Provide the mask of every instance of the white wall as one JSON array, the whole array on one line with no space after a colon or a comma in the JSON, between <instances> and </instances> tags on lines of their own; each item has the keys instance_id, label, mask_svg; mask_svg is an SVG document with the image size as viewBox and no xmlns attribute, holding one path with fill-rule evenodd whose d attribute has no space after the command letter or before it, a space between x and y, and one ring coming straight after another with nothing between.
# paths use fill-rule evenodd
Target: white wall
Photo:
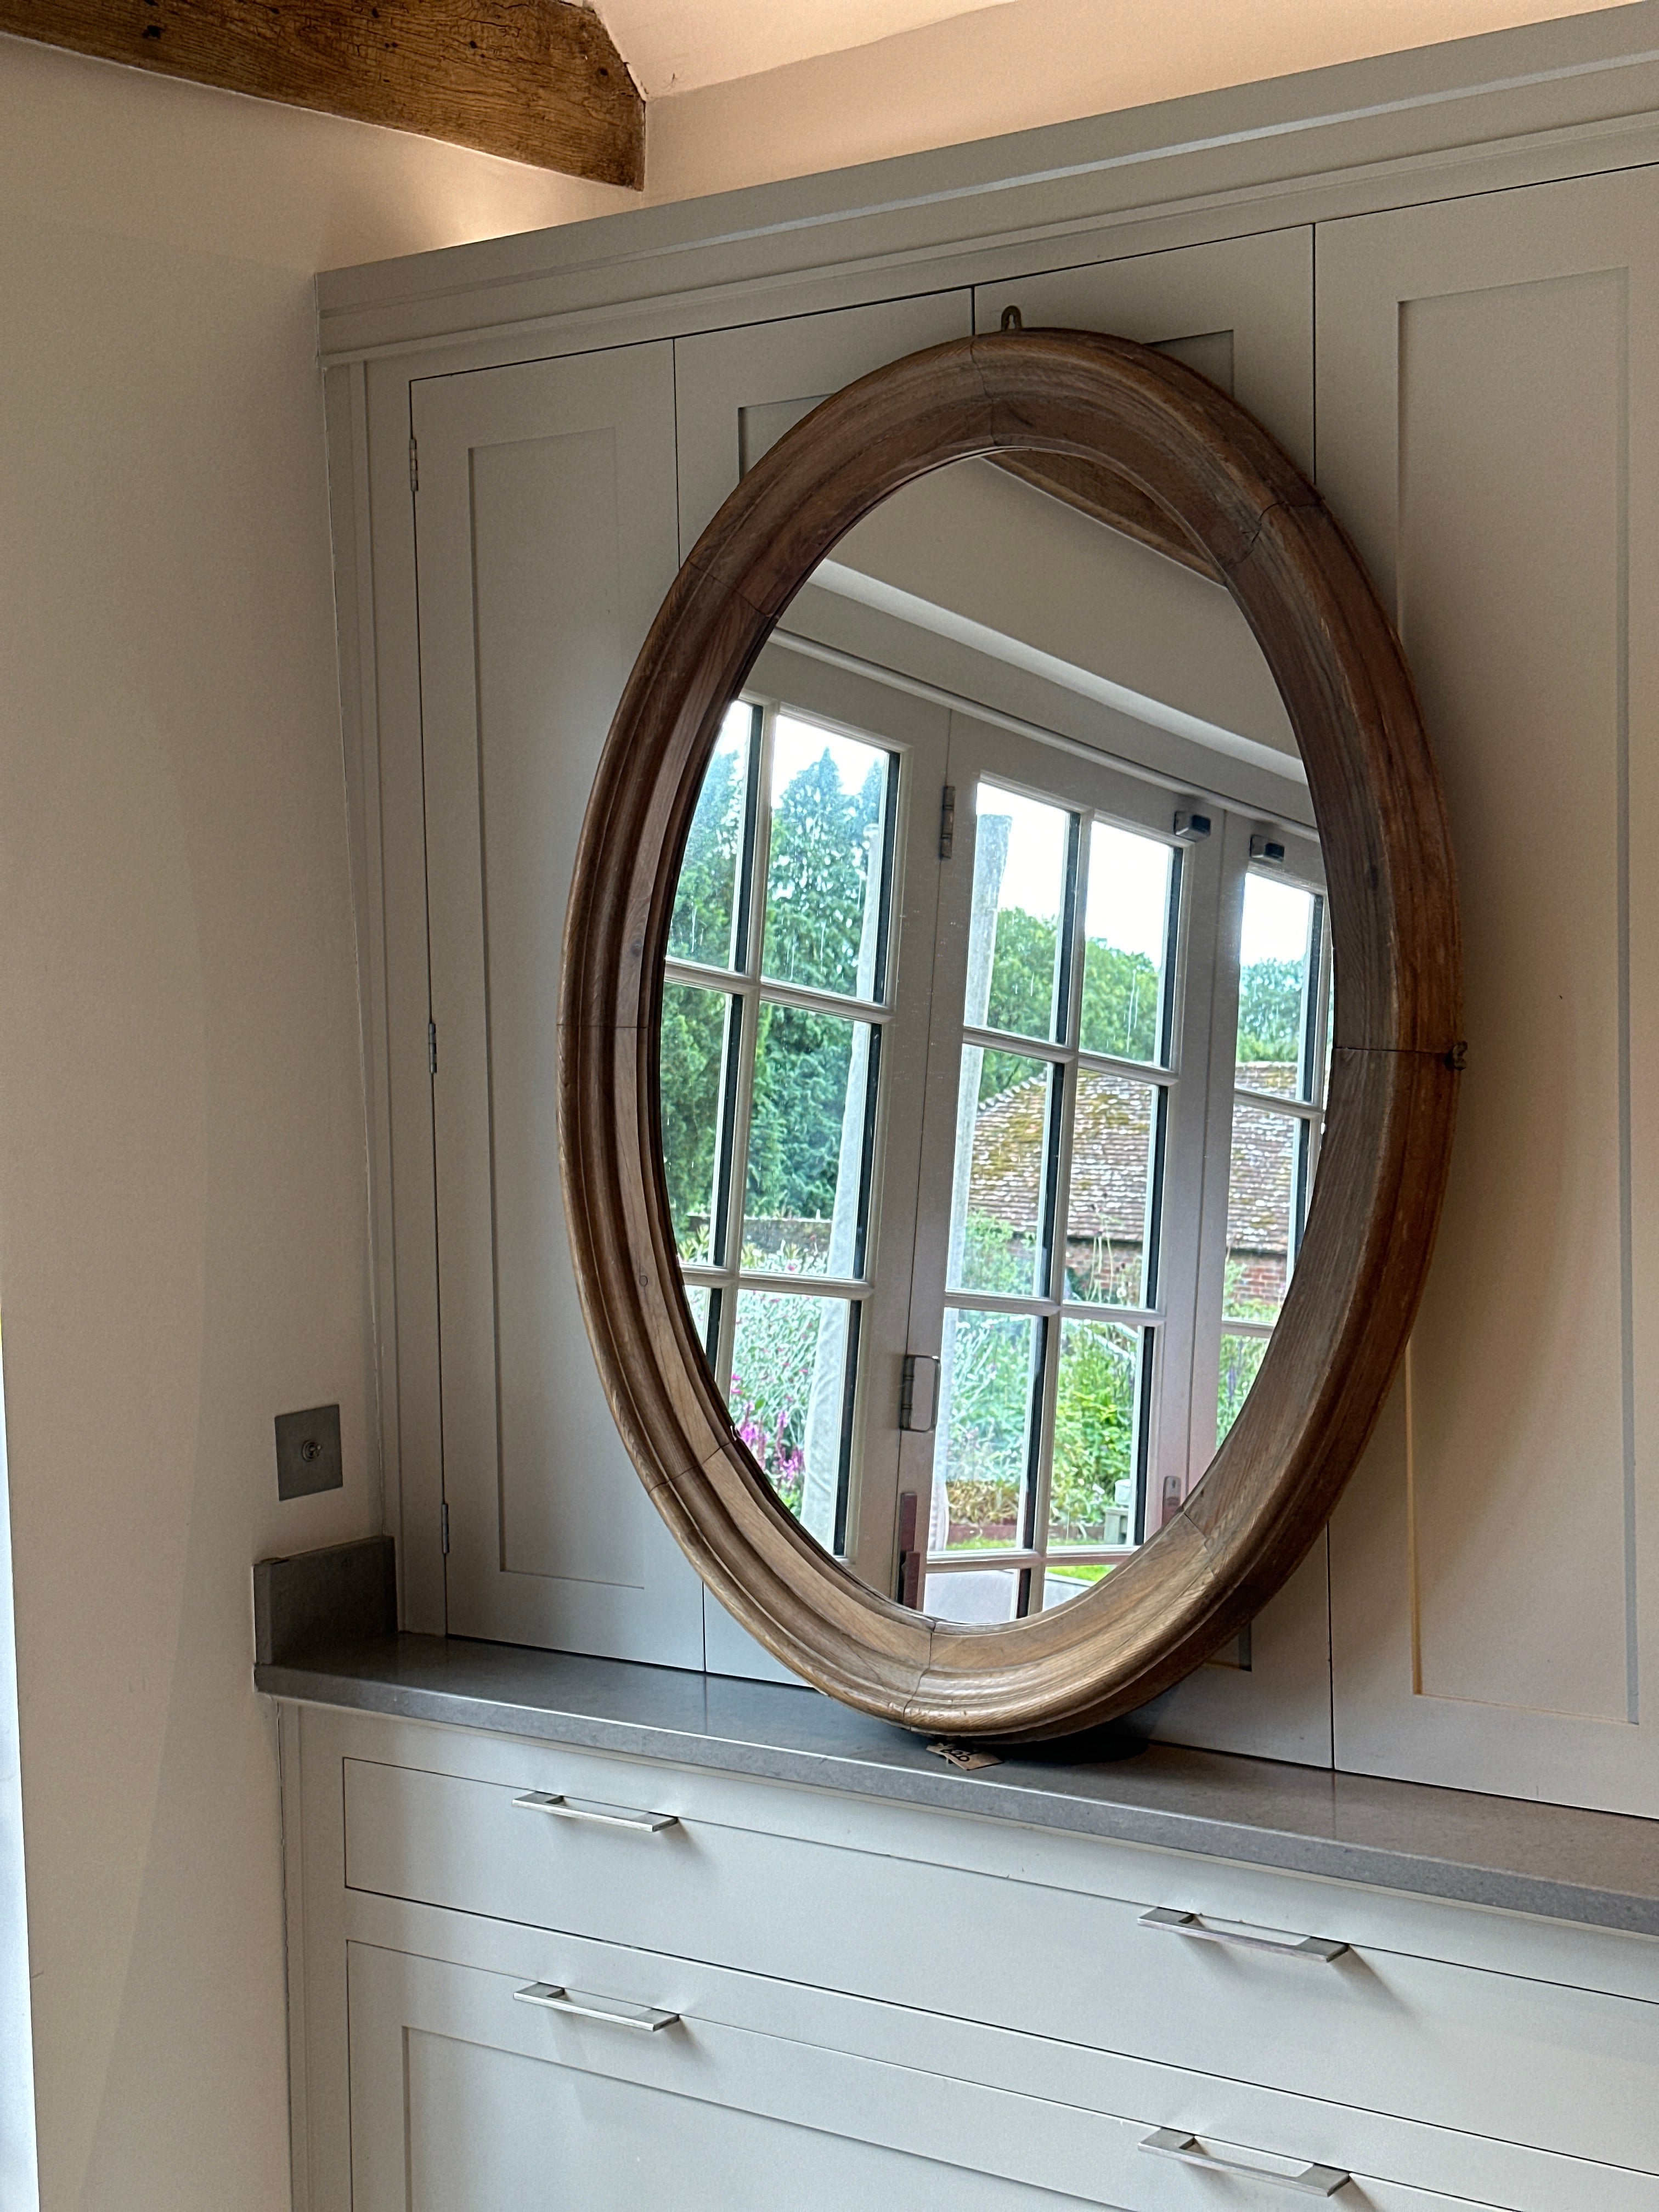
<instances>
[{"instance_id":1,"label":"white wall","mask_svg":"<svg viewBox=\"0 0 1659 2212\"><path fill-rule=\"evenodd\" d=\"M315 270L626 205L630 197L412 138L191 88L0 38L0 1258L43 2196L50 2212L271 2212L288 2203L277 1791L270 1721L251 1691L250 1561L374 1530L380 1515L370 1440L365 1146L311 276ZM337 1398L343 1409L344 1492L279 1506L270 1425L276 1411Z\"/></svg>"},{"instance_id":2,"label":"white wall","mask_svg":"<svg viewBox=\"0 0 1659 2212\"><path fill-rule=\"evenodd\" d=\"M1012 0L859 46L650 101L647 111L647 198L668 201L951 144L1596 9L1601 0ZM682 0L682 11L692 20L699 0Z\"/></svg>"}]
</instances>

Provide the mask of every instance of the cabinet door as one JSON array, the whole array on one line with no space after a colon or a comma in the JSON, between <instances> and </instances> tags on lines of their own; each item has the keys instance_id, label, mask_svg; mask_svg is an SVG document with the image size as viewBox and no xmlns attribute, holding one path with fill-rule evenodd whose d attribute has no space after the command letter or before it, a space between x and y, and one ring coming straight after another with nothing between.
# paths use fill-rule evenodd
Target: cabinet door
<instances>
[{"instance_id":1,"label":"cabinet door","mask_svg":"<svg viewBox=\"0 0 1659 2212\"><path fill-rule=\"evenodd\" d=\"M1333 223L1319 234L1319 477L1401 627L1445 784L1459 872L1466 957L1468 1051L1449 1188L1433 1269L1403 1382L1332 1528L1337 1759L1343 1767L1652 1815L1659 1813L1659 1732L1642 1679L1659 1614L1659 1500L1652 1463L1659 1341L1659 661L1650 611L1659 586L1659 179L1646 169Z\"/></svg>"},{"instance_id":2,"label":"cabinet door","mask_svg":"<svg viewBox=\"0 0 1659 2212\"><path fill-rule=\"evenodd\" d=\"M702 1664L702 1587L647 1499L618 1437L591 1356L569 1259L558 1176L555 1079L561 943L575 848L599 750L632 659L677 567L672 349L665 343L426 380L412 394L419 459L416 534L429 911L448 1631L684 1667Z\"/></svg>"}]
</instances>

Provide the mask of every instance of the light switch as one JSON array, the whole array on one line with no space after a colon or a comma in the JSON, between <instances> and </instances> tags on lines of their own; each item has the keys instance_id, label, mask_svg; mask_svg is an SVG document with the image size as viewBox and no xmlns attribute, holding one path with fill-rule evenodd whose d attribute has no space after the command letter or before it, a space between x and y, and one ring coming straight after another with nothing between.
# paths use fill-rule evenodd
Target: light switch
<instances>
[{"instance_id":1,"label":"light switch","mask_svg":"<svg viewBox=\"0 0 1659 2212\"><path fill-rule=\"evenodd\" d=\"M287 1500L343 1486L339 1407L333 1404L277 1416L275 1423L279 1499Z\"/></svg>"}]
</instances>

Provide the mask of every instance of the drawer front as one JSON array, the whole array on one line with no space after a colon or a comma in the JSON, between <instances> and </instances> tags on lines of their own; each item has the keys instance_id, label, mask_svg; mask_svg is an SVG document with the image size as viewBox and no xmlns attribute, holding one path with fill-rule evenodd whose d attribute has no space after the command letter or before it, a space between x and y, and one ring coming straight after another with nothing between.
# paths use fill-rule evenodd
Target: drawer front
<instances>
[{"instance_id":1,"label":"drawer front","mask_svg":"<svg viewBox=\"0 0 1659 2212\"><path fill-rule=\"evenodd\" d=\"M1334 1956L1210 1939L1273 1931L1146 1924L1148 1902L1100 1897L687 1817L659 1828L515 1802L528 1790L350 1759L345 1761L347 1881L354 1888L855 1994L962 2021L1020 2031L1648 2173L1659 2172L1659 2006L1368 1947ZM672 1771L640 1769L659 1800L611 1812L672 1813Z\"/></svg>"},{"instance_id":2,"label":"drawer front","mask_svg":"<svg viewBox=\"0 0 1659 2212\"><path fill-rule=\"evenodd\" d=\"M844 2212L859 2204L896 2200L924 2212L1039 2212L1064 2202L1115 2208L1116 2212L1200 2212L1326 2201L1376 2212L1450 2212L1472 2202L1354 2172L1329 2200L1310 2194L1309 2161L1246 2143L982 2087L853 2054L805 2045L703 2014L676 1962L617 1955L586 1964L609 1987L568 1993L582 2012L525 2000L519 1992L556 1988L545 1976L561 1963L526 1934L522 1966L513 1973L353 1943L349 1958L353 2204L358 2212L627 2212L658 2203L678 2212ZM679 2016L655 2032L592 2016L610 2003L640 2004L642 1988Z\"/></svg>"}]
</instances>

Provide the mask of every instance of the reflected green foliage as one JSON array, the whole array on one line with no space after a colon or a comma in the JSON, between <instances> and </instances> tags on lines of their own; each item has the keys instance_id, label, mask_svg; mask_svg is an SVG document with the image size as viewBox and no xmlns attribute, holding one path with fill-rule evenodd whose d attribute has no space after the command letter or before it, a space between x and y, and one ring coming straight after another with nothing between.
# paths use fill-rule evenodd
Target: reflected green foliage
<instances>
[{"instance_id":1,"label":"reflected green foliage","mask_svg":"<svg viewBox=\"0 0 1659 2212\"><path fill-rule=\"evenodd\" d=\"M873 766L857 792L845 791L829 749L784 788L773 819L765 966L771 975L854 989L864 918L867 832L879 822L884 797L885 766ZM781 1007L763 1010L753 1108L748 1202L750 1213L827 1220L833 1210L849 1048L849 1024ZM725 999L684 987L665 988L659 1066L664 1157L680 1255L688 1260L708 1256L701 1224L710 1209L717 1145ZM688 839L671 927L671 955L713 965L730 959L737 866L742 848L745 757L738 749L722 748L711 761Z\"/></svg>"},{"instance_id":2,"label":"reflected green foliage","mask_svg":"<svg viewBox=\"0 0 1659 2212\"><path fill-rule=\"evenodd\" d=\"M739 1296L728 1403L734 1428L790 1511L798 1511L803 1489L806 1422L811 1400L822 1309L814 1300L744 1293Z\"/></svg>"},{"instance_id":3,"label":"reflected green foliage","mask_svg":"<svg viewBox=\"0 0 1659 2212\"><path fill-rule=\"evenodd\" d=\"M1029 1297L1033 1294L1034 1248L1033 1237L999 1218L976 1212L969 1213L966 1225L966 1248L963 1268L963 1281L975 1291L1004 1295Z\"/></svg>"},{"instance_id":4,"label":"reflected green foliage","mask_svg":"<svg viewBox=\"0 0 1659 2212\"><path fill-rule=\"evenodd\" d=\"M1250 963L1241 970L1237 1056L1239 1062L1288 1062L1293 1065L1299 1060L1303 1040L1304 967L1301 961L1270 959Z\"/></svg>"},{"instance_id":5,"label":"reflected green foliage","mask_svg":"<svg viewBox=\"0 0 1659 2212\"><path fill-rule=\"evenodd\" d=\"M1239 1413L1259 1370L1268 1346L1269 1339L1224 1334L1221 1342L1218 1406L1218 1445L1224 1439Z\"/></svg>"},{"instance_id":6,"label":"reflected green foliage","mask_svg":"<svg viewBox=\"0 0 1659 2212\"><path fill-rule=\"evenodd\" d=\"M1049 1520L1056 1541L1099 1541L1107 1513L1133 1507L1135 1398L1140 1342L1135 1333L1103 1324L1071 1322L1065 1326L1060 1364Z\"/></svg>"},{"instance_id":7,"label":"reflected green foliage","mask_svg":"<svg viewBox=\"0 0 1659 2212\"><path fill-rule=\"evenodd\" d=\"M1035 1382L1032 1325L1026 1319L962 1311L956 1316L949 1421L949 1492L953 1544L1019 1540L1016 1525L1027 1459L1029 1426ZM1117 1511L1133 1512L1135 1405L1139 1345L1138 1333L1107 1324L1067 1323L1059 1371L1050 1506L1051 1526L1057 1541L1115 1540ZM969 1222L969 1235L1006 1236L1004 1224Z\"/></svg>"},{"instance_id":8,"label":"reflected green foliage","mask_svg":"<svg viewBox=\"0 0 1659 2212\"><path fill-rule=\"evenodd\" d=\"M1028 1318L965 1311L955 1315L948 1428L948 1489L953 1545L981 1540L1018 1540L1014 1529L1027 1462L1028 1418L1033 1385L1033 1324ZM988 1229L1002 1232L1003 1224L988 1224Z\"/></svg>"},{"instance_id":9,"label":"reflected green foliage","mask_svg":"<svg viewBox=\"0 0 1659 2212\"><path fill-rule=\"evenodd\" d=\"M780 796L773 815L769 860L763 970L771 978L851 994L857 993L868 872L875 860L872 832L880 821L886 780L884 764L873 763L858 791L844 790L832 751L827 747L817 761L793 776Z\"/></svg>"},{"instance_id":10,"label":"reflected green foliage","mask_svg":"<svg viewBox=\"0 0 1659 2212\"><path fill-rule=\"evenodd\" d=\"M1156 963L1143 953L1122 951L1103 939L1090 939L1085 949L1080 1037L1089 1049L1146 1062L1156 1057L1160 1009L1159 975ZM1014 1034L1045 1038L1054 1034L1054 1005L1058 939L1056 923L1015 908L999 914L988 1016L988 1026ZM996 1080L988 1053L980 1093L982 1100L1006 1085Z\"/></svg>"},{"instance_id":11,"label":"reflected green foliage","mask_svg":"<svg viewBox=\"0 0 1659 2212\"><path fill-rule=\"evenodd\" d=\"M1054 1003L1058 937L1055 923L1018 908L1008 908L997 915L987 1020L988 1027L1031 1037L1048 1038L1054 1033Z\"/></svg>"},{"instance_id":12,"label":"reflected green foliage","mask_svg":"<svg viewBox=\"0 0 1659 2212\"><path fill-rule=\"evenodd\" d=\"M843 1116L854 1027L845 1020L768 1004L761 1008L750 1122L746 1206L750 1218L781 1218L799 1221L826 1221L834 1214Z\"/></svg>"},{"instance_id":13,"label":"reflected green foliage","mask_svg":"<svg viewBox=\"0 0 1659 2212\"><path fill-rule=\"evenodd\" d=\"M726 995L671 982L664 987L660 1043L660 1098L664 1161L678 1252L682 1260L696 1261L709 1257L708 1225L712 1206L720 1114L720 1086L726 1021L732 1002Z\"/></svg>"},{"instance_id":14,"label":"reflected green foliage","mask_svg":"<svg viewBox=\"0 0 1659 2212\"><path fill-rule=\"evenodd\" d=\"M678 879L670 930L670 957L720 968L732 965L737 874L742 844L746 757L723 745L712 758L695 811Z\"/></svg>"},{"instance_id":15,"label":"reflected green foliage","mask_svg":"<svg viewBox=\"0 0 1659 2212\"><path fill-rule=\"evenodd\" d=\"M1144 953L1124 951L1100 940L1090 940L1085 953L1080 1038L1086 1048L1130 1060L1150 1062L1157 1057L1161 1006L1160 980L1157 964Z\"/></svg>"}]
</instances>

